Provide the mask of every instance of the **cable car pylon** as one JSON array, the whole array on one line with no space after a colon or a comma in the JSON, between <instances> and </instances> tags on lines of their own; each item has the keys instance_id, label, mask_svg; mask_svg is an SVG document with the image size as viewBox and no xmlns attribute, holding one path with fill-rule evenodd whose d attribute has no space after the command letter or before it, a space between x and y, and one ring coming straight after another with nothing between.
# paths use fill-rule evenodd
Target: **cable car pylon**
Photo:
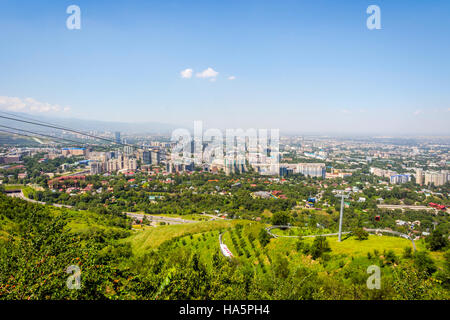
<instances>
[{"instance_id":1,"label":"cable car pylon","mask_svg":"<svg viewBox=\"0 0 450 320\"><path fill-rule=\"evenodd\" d=\"M344 190L340 190L338 195L334 195L337 197L341 197L340 215L339 226L338 241L341 242L342 229L342 225L344 209L344 198L349 198L349 196L345 194L345 192Z\"/></svg>"}]
</instances>

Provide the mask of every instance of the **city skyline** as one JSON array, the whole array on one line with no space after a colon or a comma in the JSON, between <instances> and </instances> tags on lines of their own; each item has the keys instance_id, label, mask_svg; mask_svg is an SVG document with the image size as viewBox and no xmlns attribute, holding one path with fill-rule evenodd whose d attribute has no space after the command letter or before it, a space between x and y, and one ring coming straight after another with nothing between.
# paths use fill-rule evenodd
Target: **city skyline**
<instances>
[{"instance_id":1,"label":"city skyline","mask_svg":"<svg viewBox=\"0 0 450 320\"><path fill-rule=\"evenodd\" d=\"M424 3L401 1L394 3L379 0L376 4L381 8L381 30L369 30L366 26L368 2L354 3L336 3L324 0L321 4L288 2L229 2L223 4L201 1L188 4L181 2L98 2L76 1L81 10L81 30L66 29L66 8L74 3L66 1L56 4L50 2L4 1L0 13L0 40L9 45L0 54L0 110L15 111L57 117L126 122L158 122L184 127L192 126L193 121L201 120L209 127L278 128L287 133L385 134L391 135L416 134L449 135L450 104L450 64L448 60L450 45L446 39L450 25L446 15L450 5L443 1L436 1L432 7Z\"/></svg>"}]
</instances>

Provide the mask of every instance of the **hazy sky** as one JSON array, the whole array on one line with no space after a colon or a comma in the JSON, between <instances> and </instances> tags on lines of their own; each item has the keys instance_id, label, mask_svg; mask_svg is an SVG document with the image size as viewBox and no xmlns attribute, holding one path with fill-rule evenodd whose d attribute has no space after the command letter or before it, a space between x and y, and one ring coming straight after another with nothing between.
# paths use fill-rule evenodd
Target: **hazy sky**
<instances>
[{"instance_id":1,"label":"hazy sky","mask_svg":"<svg viewBox=\"0 0 450 320\"><path fill-rule=\"evenodd\" d=\"M450 1L395 0L383 1L299 1L247 1L186 1L98 1L76 0L70 1L0 0L0 109L100 120L127 121L156 121L189 126L195 120L203 120L207 127L240 127L273 128L303 132L412 133L450 134ZM67 30L67 7L73 3L81 7L81 30ZM366 8L373 3L381 8L381 30L368 30Z\"/></svg>"}]
</instances>

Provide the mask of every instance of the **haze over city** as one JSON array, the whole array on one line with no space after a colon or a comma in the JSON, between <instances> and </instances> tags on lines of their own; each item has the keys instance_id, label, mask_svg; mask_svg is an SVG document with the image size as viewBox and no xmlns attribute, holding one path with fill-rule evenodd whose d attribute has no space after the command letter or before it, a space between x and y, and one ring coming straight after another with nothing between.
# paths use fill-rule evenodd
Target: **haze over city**
<instances>
[{"instance_id":1,"label":"haze over city","mask_svg":"<svg viewBox=\"0 0 450 320\"><path fill-rule=\"evenodd\" d=\"M78 119L129 122L157 122L189 128L195 120L201 120L209 127L278 128L287 133L413 134L450 135L450 45L448 39L450 2L446 1L421 2L401 1L378 1L381 11L381 30L369 30L366 25L368 1L353 2L322 1L318 3L303 1L228 1L224 2L198 1L193 2L177 1L76 1L81 9L81 30L67 30L65 23L68 14L64 11L72 2L21 1L21 6L10 0L2 1L0 15L0 40L8 50L0 50L0 108L4 110Z\"/></svg>"},{"instance_id":2,"label":"haze over city","mask_svg":"<svg viewBox=\"0 0 450 320\"><path fill-rule=\"evenodd\" d=\"M125 310L131 317L141 310L146 319L161 314L168 319L277 319L287 320L311 314L332 320L337 314L364 318L368 308L358 313L351 304L369 299L382 319L387 316L405 319L417 317L416 307L433 319L442 313L450 298L450 0L116 0L0 0L0 297L0 310L10 307L16 317L24 310L49 317L58 303L75 310L71 300L80 300L75 312L92 315L81 309L98 305L103 317ZM381 307L390 305L399 316ZM401 303L405 300L422 300L418 303ZM43 313L33 309L42 304Z\"/></svg>"}]
</instances>

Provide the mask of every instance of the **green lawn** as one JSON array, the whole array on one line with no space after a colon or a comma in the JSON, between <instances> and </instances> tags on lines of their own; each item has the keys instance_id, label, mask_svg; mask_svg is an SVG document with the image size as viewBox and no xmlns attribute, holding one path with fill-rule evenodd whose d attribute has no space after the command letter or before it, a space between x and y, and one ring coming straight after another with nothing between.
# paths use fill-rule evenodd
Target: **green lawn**
<instances>
[{"instance_id":1,"label":"green lawn","mask_svg":"<svg viewBox=\"0 0 450 320\"><path fill-rule=\"evenodd\" d=\"M400 237L370 235L368 240L359 241L352 237L346 239L343 235L343 241L338 242L338 237L336 236L327 237L328 240L333 253L338 254L343 254L356 256L367 255L367 253L377 250L381 253L385 250L387 251L392 250L398 255L402 254L405 247L412 247L411 241ZM305 242L313 243L314 239L312 238L305 238ZM418 250L424 249L420 243L419 243L415 243Z\"/></svg>"},{"instance_id":2,"label":"green lawn","mask_svg":"<svg viewBox=\"0 0 450 320\"><path fill-rule=\"evenodd\" d=\"M76 233L84 233L97 230L108 230L119 231L124 229L114 226L108 225L108 219L111 217L105 217L95 213L87 211L81 211L69 210L65 209L68 214L67 219L66 217L67 224L65 228L71 232ZM51 208L55 212L59 213L61 209L57 209Z\"/></svg>"},{"instance_id":3,"label":"green lawn","mask_svg":"<svg viewBox=\"0 0 450 320\"><path fill-rule=\"evenodd\" d=\"M230 230L224 234L223 240L235 257L239 259L249 260L254 264L260 264L261 262L266 266L271 264L270 262L278 256L287 257L291 265L308 265L312 267L318 264L301 253L297 252L296 245L299 238L272 238L270 242L264 249L260 247L258 240L255 240L254 246L249 246L249 240L247 236L251 228L258 227L247 224L242 231L245 241L241 241L235 230ZM368 252L373 253L376 249L381 256L384 251L392 250L398 257L402 255L405 247L412 247L411 241L400 237L369 235L369 239L361 241L357 240L353 237L347 238L344 237L342 242L338 242L338 236L326 237L332 250L330 254L338 260L342 259L350 261L353 258L367 258ZM430 255L439 266L443 263L442 253L436 252L431 252ZM426 250L423 241L415 241L417 250ZM314 238L304 238L304 242L310 244L314 241ZM251 254L247 258L247 252Z\"/></svg>"}]
</instances>

